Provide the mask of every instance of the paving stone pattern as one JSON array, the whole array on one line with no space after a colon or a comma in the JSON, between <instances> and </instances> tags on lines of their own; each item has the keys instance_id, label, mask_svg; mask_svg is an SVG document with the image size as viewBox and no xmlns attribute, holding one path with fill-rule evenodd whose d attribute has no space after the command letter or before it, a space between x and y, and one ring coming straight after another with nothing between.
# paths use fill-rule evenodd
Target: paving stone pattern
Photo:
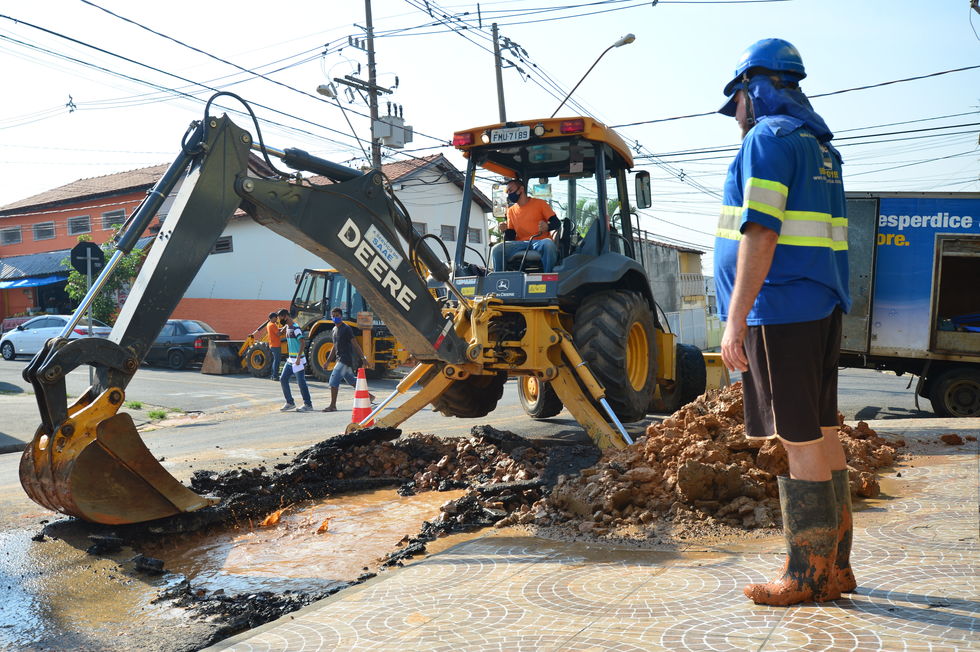
<instances>
[{"instance_id":1,"label":"paving stone pattern","mask_svg":"<svg viewBox=\"0 0 980 652\"><path fill-rule=\"evenodd\" d=\"M530 538L490 536L463 544L339 594L309 608L217 646L239 652L283 650L570 651L647 652L653 650L862 651L927 651L980 650L980 549L978 545L978 455L966 450L933 467L902 468L903 477L921 488L912 495L878 503L884 506L857 512L853 561L859 584L857 592L833 603L777 608L753 605L740 591L746 583L765 580L782 564L782 545L778 542L737 546L737 551L692 545L660 550L622 550Z\"/></svg>"}]
</instances>

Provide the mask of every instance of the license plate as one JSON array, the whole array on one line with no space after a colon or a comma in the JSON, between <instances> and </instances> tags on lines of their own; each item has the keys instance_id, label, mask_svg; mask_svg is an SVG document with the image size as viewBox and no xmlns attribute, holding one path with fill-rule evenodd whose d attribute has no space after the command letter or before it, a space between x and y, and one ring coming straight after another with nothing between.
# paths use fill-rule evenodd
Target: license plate
<instances>
[{"instance_id":1,"label":"license plate","mask_svg":"<svg viewBox=\"0 0 980 652\"><path fill-rule=\"evenodd\" d=\"M528 140L530 136L530 127L526 126L519 126L519 127L495 129L490 132L490 139L492 144L517 142L521 141Z\"/></svg>"}]
</instances>

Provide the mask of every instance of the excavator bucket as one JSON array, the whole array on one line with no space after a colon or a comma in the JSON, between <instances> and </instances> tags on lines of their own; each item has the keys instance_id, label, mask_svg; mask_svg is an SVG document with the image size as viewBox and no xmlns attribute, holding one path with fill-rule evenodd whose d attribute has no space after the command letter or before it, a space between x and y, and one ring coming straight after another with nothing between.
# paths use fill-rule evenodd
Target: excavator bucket
<instances>
[{"instance_id":1,"label":"excavator bucket","mask_svg":"<svg viewBox=\"0 0 980 652\"><path fill-rule=\"evenodd\" d=\"M22 486L32 499L50 509L89 521L112 525L142 522L200 509L214 502L192 492L166 471L142 441L129 414L115 414L124 399L123 390L111 387L89 404L78 402L69 408L69 417L52 437L38 430L21 458L19 473Z\"/></svg>"},{"instance_id":2,"label":"excavator bucket","mask_svg":"<svg viewBox=\"0 0 980 652\"><path fill-rule=\"evenodd\" d=\"M207 353L202 364L201 373L215 375L222 375L244 373L245 369L239 351L243 343L239 341L225 340L209 340Z\"/></svg>"}]
</instances>

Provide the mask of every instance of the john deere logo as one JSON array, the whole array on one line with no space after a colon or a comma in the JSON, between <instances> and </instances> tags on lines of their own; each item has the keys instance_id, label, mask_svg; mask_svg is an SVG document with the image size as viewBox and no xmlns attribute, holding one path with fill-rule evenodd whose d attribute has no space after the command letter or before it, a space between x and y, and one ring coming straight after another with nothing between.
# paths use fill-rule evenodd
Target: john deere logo
<instances>
[{"instance_id":1,"label":"john deere logo","mask_svg":"<svg viewBox=\"0 0 980 652\"><path fill-rule=\"evenodd\" d=\"M499 279L496 283L496 287L497 291L505 291L509 290L509 279Z\"/></svg>"}]
</instances>

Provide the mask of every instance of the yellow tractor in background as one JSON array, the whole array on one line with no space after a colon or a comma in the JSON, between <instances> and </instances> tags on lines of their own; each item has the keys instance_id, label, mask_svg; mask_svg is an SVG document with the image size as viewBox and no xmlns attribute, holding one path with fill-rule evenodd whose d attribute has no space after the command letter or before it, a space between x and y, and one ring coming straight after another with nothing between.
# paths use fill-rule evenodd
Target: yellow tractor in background
<instances>
[{"instance_id":1,"label":"yellow tractor in background","mask_svg":"<svg viewBox=\"0 0 980 652\"><path fill-rule=\"evenodd\" d=\"M353 328L365 357L365 370L368 378L380 378L407 361L408 353L398 343L387 327L375 317L365 299L349 281L335 269L304 269L297 277L297 286L288 310L306 334L308 369L316 379L324 382L328 380L333 364L326 361L333 344L332 333L334 324L329 313L337 306L343 311L346 323ZM255 377L269 376L272 361L267 335L261 325L259 338L249 335L239 347L238 354L248 372ZM283 341L281 359L286 360L286 346Z\"/></svg>"}]
</instances>

